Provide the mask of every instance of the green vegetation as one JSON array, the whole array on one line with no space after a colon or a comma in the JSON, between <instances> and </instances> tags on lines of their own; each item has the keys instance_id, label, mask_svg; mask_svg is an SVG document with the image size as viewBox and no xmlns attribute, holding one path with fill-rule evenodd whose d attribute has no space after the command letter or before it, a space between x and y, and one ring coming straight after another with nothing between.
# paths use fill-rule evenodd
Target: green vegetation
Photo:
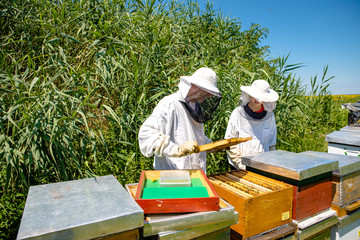
<instances>
[{"instance_id":1,"label":"green vegetation","mask_svg":"<svg viewBox=\"0 0 360 240\"><path fill-rule=\"evenodd\" d=\"M0 153L0 218L0 239L15 239L28 189L33 185L112 174L123 184L137 182L141 171L145 169L152 169L152 159L140 155L137 136L138 129L161 98L175 91L181 75L190 75L201 66L207 66L218 72L218 85L224 97L213 119L205 125L207 134L213 140L222 140L231 111L236 107L240 94L240 86L251 83L255 79L267 79L280 96L276 111L278 130L278 148L295 152L310 150L326 151L325 135L347 125L347 111L339 109L342 99L333 99L328 90L329 79L326 75L327 67L321 80L314 77L308 98L303 84L291 72L302 64L286 64L287 58L267 59L269 47L261 45L261 40L267 37L268 30L256 24L245 30L238 19L230 19L213 10L210 3L202 12L195 1L178 2L174 1L96 0L87 1L79 0L3 0L0 4ZM229 170L224 153L208 154L208 174Z\"/></svg>"}]
</instances>

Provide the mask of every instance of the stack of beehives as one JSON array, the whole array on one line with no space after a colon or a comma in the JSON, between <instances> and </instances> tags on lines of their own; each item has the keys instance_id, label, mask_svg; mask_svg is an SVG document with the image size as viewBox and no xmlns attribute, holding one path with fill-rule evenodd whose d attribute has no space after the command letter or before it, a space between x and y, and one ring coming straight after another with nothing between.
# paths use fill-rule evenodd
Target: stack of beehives
<instances>
[{"instance_id":1,"label":"stack of beehives","mask_svg":"<svg viewBox=\"0 0 360 240\"><path fill-rule=\"evenodd\" d=\"M338 161L312 156L284 151L277 150L277 151L268 152L249 157L243 157L243 163L246 165L248 170L277 180L285 182L293 186L293 206L292 210L293 222L297 224L297 236L300 240L321 233L330 236L330 230L331 226L337 223L336 211L331 210L332 196L332 184L331 179L332 175L332 171L338 169Z\"/></svg>"},{"instance_id":2,"label":"stack of beehives","mask_svg":"<svg viewBox=\"0 0 360 240\"><path fill-rule=\"evenodd\" d=\"M185 170L181 171L175 170L158 171L154 170L143 171L140 178L139 183L127 184L125 186L131 195L144 210L145 214L145 218L143 230L143 239L204 239L230 239L230 226L238 222L238 214L230 204L219 197L213 188L207 177L202 170ZM185 171L189 173L191 181L190 187L195 191L199 191L199 189L205 188L209 196L205 197L198 194L185 196L187 187L180 187L176 186L178 181L173 179L169 181L170 184L164 188L161 185L161 176L163 172L172 175ZM154 195L149 198L144 195L145 191L153 191ZM155 193L162 191L167 192L166 196L162 194L160 199Z\"/></svg>"},{"instance_id":3,"label":"stack of beehives","mask_svg":"<svg viewBox=\"0 0 360 240\"><path fill-rule=\"evenodd\" d=\"M338 224L332 228L332 239L355 239L359 236L360 230L360 158L358 157L336 154L320 152L309 151L303 153L310 155L339 161L339 168L333 171L332 177L333 191L332 208L337 211L338 219Z\"/></svg>"}]
</instances>

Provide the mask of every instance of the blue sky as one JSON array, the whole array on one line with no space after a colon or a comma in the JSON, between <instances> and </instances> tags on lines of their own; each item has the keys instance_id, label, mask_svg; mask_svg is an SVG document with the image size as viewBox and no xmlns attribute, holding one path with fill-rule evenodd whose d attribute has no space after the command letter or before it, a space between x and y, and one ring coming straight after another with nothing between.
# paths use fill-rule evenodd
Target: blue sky
<instances>
[{"instance_id":1,"label":"blue sky","mask_svg":"<svg viewBox=\"0 0 360 240\"><path fill-rule=\"evenodd\" d=\"M247 30L252 23L258 24L269 29L269 35L261 44L270 46L270 57L282 57L290 54L287 64L301 63L305 66L293 72L307 87L311 78L316 76L320 80L323 75L324 68L328 65L328 77L334 76L329 89L334 94L360 94L360 0L304 0L300 1L284 0L210 0L215 10L220 10L225 17L240 19L243 30ZM207 0L198 0L202 9Z\"/></svg>"}]
</instances>

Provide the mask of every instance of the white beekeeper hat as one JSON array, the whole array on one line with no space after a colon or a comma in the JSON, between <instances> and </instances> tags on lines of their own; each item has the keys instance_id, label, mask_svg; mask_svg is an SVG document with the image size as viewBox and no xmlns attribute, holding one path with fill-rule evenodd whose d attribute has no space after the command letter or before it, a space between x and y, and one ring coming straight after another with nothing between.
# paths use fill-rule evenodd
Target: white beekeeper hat
<instances>
[{"instance_id":1,"label":"white beekeeper hat","mask_svg":"<svg viewBox=\"0 0 360 240\"><path fill-rule=\"evenodd\" d=\"M241 86L240 90L246 93L260 102L276 102L279 98L279 97L278 93L271 89L269 83L265 80L260 79L254 81L251 86Z\"/></svg>"},{"instance_id":2,"label":"white beekeeper hat","mask_svg":"<svg viewBox=\"0 0 360 240\"><path fill-rule=\"evenodd\" d=\"M206 91L216 96L221 97L220 91L217 87L217 79L216 74L212 69L204 67L203 67L199 69L192 75L190 76L182 76L181 75L180 80L189 85L193 84Z\"/></svg>"}]
</instances>

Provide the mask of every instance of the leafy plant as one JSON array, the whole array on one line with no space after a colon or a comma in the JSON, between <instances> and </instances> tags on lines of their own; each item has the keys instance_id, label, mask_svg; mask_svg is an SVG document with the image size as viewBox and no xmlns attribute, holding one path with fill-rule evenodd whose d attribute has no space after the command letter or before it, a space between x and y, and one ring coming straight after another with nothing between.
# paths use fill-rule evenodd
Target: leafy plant
<instances>
[{"instance_id":1,"label":"leafy plant","mask_svg":"<svg viewBox=\"0 0 360 240\"><path fill-rule=\"evenodd\" d=\"M216 71L223 98L212 119L205 126L207 136L214 140L223 139L230 113L238 104L241 85L249 85L254 79L266 79L280 95L275 114L278 128L278 141L277 148L296 152L310 150L326 151L325 135L346 125L346 111L339 109L345 98L332 98L327 86L332 79L326 76L327 66L320 81L314 76L310 92L302 85L301 80L291 73L302 64L287 64L288 57L268 58L269 47L260 43L269 34L269 30L255 24L243 31L240 19L230 19L216 12L209 2L202 11L197 1L176 1L148 0L144 1L122 0L84 1L80 0L64 1L31 0L15 1L5 0L0 3L0 116L0 191L3 195L0 212L7 220L2 223L8 231L4 236L13 239L20 220L21 212L29 186L101 175L114 174L122 184L137 182L141 171L152 168L153 159L142 156L139 150L137 133L140 126L151 113L160 99L176 91L180 75L191 75L198 67L207 66ZM229 170L225 152L208 155L208 175ZM16 209L11 201L21 202ZM8 215L9 209L17 213Z\"/></svg>"}]
</instances>

